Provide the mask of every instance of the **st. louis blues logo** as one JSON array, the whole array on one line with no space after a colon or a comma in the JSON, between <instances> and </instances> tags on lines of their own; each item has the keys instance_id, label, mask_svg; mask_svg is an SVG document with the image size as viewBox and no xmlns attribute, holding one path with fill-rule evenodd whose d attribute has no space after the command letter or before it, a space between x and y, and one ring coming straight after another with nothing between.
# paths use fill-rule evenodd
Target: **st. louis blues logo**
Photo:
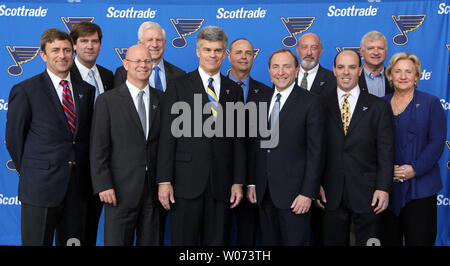
<instances>
[{"instance_id":1,"label":"st. louis blues logo","mask_svg":"<svg viewBox=\"0 0 450 266\"><path fill-rule=\"evenodd\" d=\"M127 50L129 49L127 48L115 48L115 50L121 61L123 61L125 59Z\"/></svg>"},{"instance_id":2,"label":"st. louis blues logo","mask_svg":"<svg viewBox=\"0 0 450 266\"><path fill-rule=\"evenodd\" d=\"M7 169L8 169L12 171L16 171L16 168L14 162L12 160L8 160L6 163L6 165Z\"/></svg>"},{"instance_id":3,"label":"st. louis blues logo","mask_svg":"<svg viewBox=\"0 0 450 266\"><path fill-rule=\"evenodd\" d=\"M254 48L253 51L253 58L254 60L260 51L260 48ZM228 76L231 70L231 68L227 70L227 74ZM226 50L227 55L231 54L230 53L229 49Z\"/></svg>"},{"instance_id":4,"label":"st. louis blues logo","mask_svg":"<svg viewBox=\"0 0 450 266\"><path fill-rule=\"evenodd\" d=\"M171 18L170 20L173 25L179 36L179 37L174 38L172 41L172 45L176 48L183 48L187 45L187 41L184 37L193 33L197 31L201 26L204 21L204 19L176 19L176 23L175 20Z\"/></svg>"},{"instance_id":5,"label":"st. louis blues logo","mask_svg":"<svg viewBox=\"0 0 450 266\"><path fill-rule=\"evenodd\" d=\"M396 25L400 32L400 34L395 35L393 38L393 42L398 45L404 45L408 42L408 38L406 34L406 33L414 30L418 28L423 22L426 16L427 15L398 15L398 20L393 14L392 17Z\"/></svg>"},{"instance_id":6,"label":"st. louis blues logo","mask_svg":"<svg viewBox=\"0 0 450 266\"><path fill-rule=\"evenodd\" d=\"M281 19L287 30L289 32L290 36L285 37L282 42L284 46L288 47L292 47L296 45L297 44L297 40L295 36L295 35L303 32L310 28L315 18L316 17L287 17L287 21L285 18L281 17Z\"/></svg>"},{"instance_id":7,"label":"st. louis blues logo","mask_svg":"<svg viewBox=\"0 0 450 266\"><path fill-rule=\"evenodd\" d=\"M70 31L74 25L80 22L93 22L95 18L96 17L67 17L67 19L63 17L61 17L62 20L68 31L70 32Z\"/></svg>"},{"instance_id":8,"label":"st. louis blues logo","mask_svg":"<svg viewBox=\"0 0 450 266\"><path fill-rule=\"evenodd\" d=\"M6 46L6 48L10 54L15 63L15 64L9 66L8 69L8 73L13 76L18 76L22 74L23 70L21 64L25 63L32 60L37 54L40 48L39 47L19 46L14 46L11 48L10 46Z\"/></svg>"},{"instance_id":9,"label":"st. louis blues logo","mask_svg":"<svg viewBox=\"0 0 450 266\"><path fill-rule=\"evenodd\" d=\"M360 54L360 47L336 47L337 52L339 53L343 51L347 51L350 50L355 51L358 55L362 56Z\"/></svg>"}]
</instances>

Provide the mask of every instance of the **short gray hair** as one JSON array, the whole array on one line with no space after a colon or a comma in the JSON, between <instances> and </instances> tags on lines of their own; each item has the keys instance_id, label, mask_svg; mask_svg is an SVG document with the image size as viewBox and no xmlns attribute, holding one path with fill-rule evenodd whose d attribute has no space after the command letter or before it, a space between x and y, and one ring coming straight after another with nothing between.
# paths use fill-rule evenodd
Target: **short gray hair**
<instances>
[{"instance_id":1,"label":"short gray hair","mask_svg":"<svg viewBox=\"0 0 450 266\"><path fill-rule=\"evenodd\" d=\"M362 37L360 45L361 50L365 50L365 42L368 41L375 41L381 39L384 41L385 47L387 50L388 46L388 45L386 37L380 32L374 30L367 33Z\"/></svg>"},{"instance_id":2,"label":"short gray hair","mask_svg":"<svg viewBox=\"0 0 450 266\"><path fill-rule=\"evenodd\" d=\"M197 44L196 47L199 48L201 47L202 40L213 41L211 42L220 41L223 43L223 49L227 49L228 45L228 40L227 35L220 27L214 26L205 26L198 34L196 40Z\"/></svg>"},{"instance_id":3,"label":"short gray hair","mask_svg":"<svg viewBox=\"0 0 450 266\"><path fill-rule=\"evenodd\" d=\"M138 30L138 40L143 41L142 39L143 37L144 31L148 29L152 29L156 28L161 30L163 39L164 42L166 39L166 35L165 31L159 24L155 22L148 21L143 23L142 23Z\"/></svg>"}]
</instances>

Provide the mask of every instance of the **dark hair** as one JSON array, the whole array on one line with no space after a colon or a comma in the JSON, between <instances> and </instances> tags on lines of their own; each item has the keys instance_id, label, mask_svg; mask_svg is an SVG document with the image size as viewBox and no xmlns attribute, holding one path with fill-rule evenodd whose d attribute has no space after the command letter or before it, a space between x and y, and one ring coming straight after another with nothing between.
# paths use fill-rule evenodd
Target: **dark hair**
<instances>
[{"instance_id":1,"label":"dark hair","mask_svg":"<svg viewBox=\"0 0 450 266\"><path fill-rule=\"evenodd\" d=\"M270 67L271 61L273 56L276 54L280 53L284 53L286 52L290 54L293 58L295 62L295 67L298 67L299 66L299 62L297 57L291 50L284 48L282 49L280 49L272 53L269 59L269 69Z\"/></svg>"},{"instance_id":2,"label":"dark hair","mask_svg":"<svg viewBox=\"0 0 450 266\"><path fill-rule=\"evenodd\" d=\"M70 42L73 51L73 41L69 34L65 32L55 28L52 28L47 30L41 35L40 43L41 51L45 53L47 51L45 51L47 43L51 43L55 41L56 40L66 40Z\"/></svg>"},{"instance_id":3,"label":"dark hair","mask_svg":"<svg viewBox=\"0 0 450 266\"><path fill-rule=\"evenodd\" d=\"M348 51L353 52L357 55L358 61L358 66L361 67L361 58L360 54L356 51L352 50L344 50L336 54L335 58L334 59L334 67L336 67L336 60L339 55L344 52Z\"/></svg>"},{"instance_id":4,"label":"dark hair","mask_svg":"<svg viewBox=\"0 0 450 266\"><path fill-rule=\"evenodd\" d=\"M90 22L83 21L78 23L73 26L70 32L70 36L72 37L74 43L76 43L78 38L97 33L97 34L101 44L102 36L102 31L101 29L97 24Z\"/></svg>"}]
</instances>

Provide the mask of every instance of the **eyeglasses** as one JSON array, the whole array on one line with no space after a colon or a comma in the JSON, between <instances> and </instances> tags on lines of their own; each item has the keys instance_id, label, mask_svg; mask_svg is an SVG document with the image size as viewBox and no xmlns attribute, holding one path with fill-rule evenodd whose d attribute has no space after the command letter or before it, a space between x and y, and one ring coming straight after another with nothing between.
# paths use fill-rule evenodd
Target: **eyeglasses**
<instances>
[{"instance_id":1,"label":"eyeglasses","mask_svg":"<svg viewBox=\"0 0 450 266\"><path fill-rule=\"evenodd\" d=\"M133 62L139 64L143 63L147 65L151 64L153 62L149 59L143 60L138 60L124 59L127 60L129 62Z\"/></svg>"}]
</instances>

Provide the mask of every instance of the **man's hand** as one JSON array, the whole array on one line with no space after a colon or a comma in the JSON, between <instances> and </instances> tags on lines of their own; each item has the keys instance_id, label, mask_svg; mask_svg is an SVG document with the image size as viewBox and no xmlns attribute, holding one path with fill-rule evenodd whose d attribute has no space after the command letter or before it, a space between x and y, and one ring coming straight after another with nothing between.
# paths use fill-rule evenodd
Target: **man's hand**
<instances>
[{"instance_id":1,"label":"man's hand","mask_svg":"<svg viewBox=\"0 0 450 266\"><path fill-rule=\"evenodd\" d=\"M255 204L257 203L256 192L256 187L254 186L249 186L251 187L247 187L247 197L250 202L250 203Z\"/></svg>"},{"instance_id":2,"label":"man's hand","mask_svg":"<svg viewBox=\"0 0 450 266\"><path fill-rule=\"evenodd\" d=\"M158 189L158 198L162 205L166 210L170 210L170 203L175 203L174 197L174 193L173 188L171 184L159 184Z\"/></svg>"},{"instance_id":3,"label":"man's hand","mask_svg":"<svg viewBox=\"0 0 450 266\"><path fill-rule=\"evenodd\" d=\"M389 195L387 192L379 190L376 190L373 195L372 203L371 205L372 207L376 206L374 210L375 213L378 214L385 210L387 208L389 201Z\"/></svg>"},{"instance_id":4,"label":"man's hand","mask_svg":"<svg viewBox=\"0 0 450 266\"><path fill-rule=\"evenodd\" d=\"M304 214L308 212L311 205L312 200L310 198L299 194L295 199L292 204L291 206L292 212L294 212L296 214Z\"/></svg>"},{"instance_id":5,"label":"man's hand","mask_svg":"<svg viewBox=\"0 0 450 266\"><path fill-rule=\"evenodd\" d=\"M327 202L326 199L325 193L323 188L324 187L320 186L320 190L319 195L320 193L321 200L317 199L315 202L316 206L323 210L324 208L325 210L324 204L323 206L322 202L325 203Z\"/></svg>"},{"instance_id":6,"label":"man's hand","mask_svg":"<svg viewBox=\"0 0 450 266\"><path fill-rule=\"evenodd\" d=\"M103 191L99 193L99 197L101 202L103 202L107 204L110 204L116 207L117 203L116 197L114 189L109 189L104 191Z\"/></svg>"},{"instance_id":7,"label":"man's hand","mask_svg":"<svg viewBox=\"0 0 450 266\"><path fill-rule=\"evenodd\" d=\"M230 203L232 203L232 206L231 204L230 208L234 208L235 207L239 204L243 197L242 186L243 185L235 184L233 186L232 184L231 192Z\"/></svg>"}]
</instances>

